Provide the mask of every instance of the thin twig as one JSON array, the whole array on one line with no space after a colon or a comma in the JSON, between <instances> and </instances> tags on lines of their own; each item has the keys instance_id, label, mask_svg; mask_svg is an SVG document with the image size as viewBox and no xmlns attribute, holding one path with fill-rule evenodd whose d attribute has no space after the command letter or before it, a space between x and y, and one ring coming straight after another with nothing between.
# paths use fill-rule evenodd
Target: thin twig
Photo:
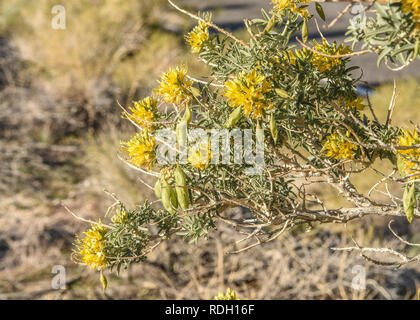
<instances>
[{"instance_id":1,"label":"thin twig","mask_svg":"<svg viewBox=\"0 0 420 320\"><path fill-rule=\"evenodd\" d=\"M250 46L241 40L237 38L232 34L225 30L219 27L213 23L202 18L183 9L178 6L170 0L168 0L169 4L182 13L186 14L192 18L202 22L210 26L220 32L224 34L238 43L248 48L250 48Z\"/></svg>"},{"instance_id":2,"label":"thin twig","mask_svg":"<svg viewBox=\"0 0 420 320\"><path fill-rule=\"evenodd\" d=\"M369 49L355 52L350 53L346 54L334 55L327 54L322 52L320 52L305 44L297 37L296 38L297 42L303 47L307 49L316 54L327 57L332 58L341 58L357 56L363 55L368 53L372 53L373 51Z\"/></svg>"},{"instance_id":3,"label":"thin twig","mask_svg":"<svg viewBox=\"0 0 420 320\"><path fill-rule=\"evenodd\" d=\"M387 127L390 125L393 112L395 104L396 94L396 82L394 78L393 87L393 92L391 100L389 106L388 110L387 115L385 126Z\"/></svg>"},{"instance_id":4,"label":"thin twig","mask_svg":"<svg viewBox=\"0 0 420 320\"><path fill-rule=\"evenodd\" d=\"M336 18L332 20L332 22L327 26L327 30L328 29L335 25L336 22L343 17L345 13L347 13L354 4L354 3L352 0L351 3L346 6L337 16Z\"/></svg>"}]
</instances>

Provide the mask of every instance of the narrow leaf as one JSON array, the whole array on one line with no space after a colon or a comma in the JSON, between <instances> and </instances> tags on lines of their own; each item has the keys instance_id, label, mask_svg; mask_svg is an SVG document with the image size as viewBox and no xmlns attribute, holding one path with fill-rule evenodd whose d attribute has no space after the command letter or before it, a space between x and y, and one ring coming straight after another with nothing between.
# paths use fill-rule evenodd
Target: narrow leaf
<instances>
[{"instance_id":1,"label":"narrow leaf","mask_svg":"<svg viewBox=\"0 0 420 320\"><path fill-rule=\"evenodd\" d=\"M319 3L316 2L315 4L316 8L316 10L318 14L321 18L321 19L325 21L326 19L324 11L322 7Z\"/></svg>"}]
</instances>

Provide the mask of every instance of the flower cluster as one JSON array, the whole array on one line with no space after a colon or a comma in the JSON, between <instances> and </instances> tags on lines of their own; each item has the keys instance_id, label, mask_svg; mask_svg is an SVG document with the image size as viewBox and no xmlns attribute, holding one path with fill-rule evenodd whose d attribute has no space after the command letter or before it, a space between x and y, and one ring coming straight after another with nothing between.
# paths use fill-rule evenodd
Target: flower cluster
<instances>
[{"instance_id":1,"label":"flower cluster","mask_svg":"<svg viewBox=\"0 0 420 320\"><path fill-rule=\"evenodd\" d=\"M274 5L274 11L278 14L282 12L283 10L288 9L292 12L293 12L299 15L304 18L309 18L310 16L309 12L308 11L305 7L298 7L297 4L302 3L309 3L309 0L299 0L295 1L287 0L272 0L272 4Z\"/></svg>"},{"instance_id":2,"label":"flower cluster","mask_svg":"<svg viewBox=\"0 0 420 320\"><path fill-rule=\"evenodd\" d=\"M201 21L199 21L198 25L194 27L192 31L185 36L186 41L190 45L192 53L198 53L200 52L204 42L208 40L209 38L209 30L208 32L209 27L205 22Z\"/></svg>"},{"instance_id":3,"label":"flower cluster","mask_svg":"<svg viewBox=\"0 0 420 320\"><path fill-rule=\"evenodd\" d=\"M188 155L187 162L191 164L194 167L200 170L204 170L208 165L210 161L211 157L211 153L210 146L209 144L201 144L203 145L198 145L194 147L190 150Z\"/></svg>"},{"instance_id":4,"label":"flower cluster","mask_svg":"<svg viewBox=\"0 0 420 320\"><path fill-rule=\"evenodd\" d=\"M363 97L349 97L347 96L342 99L342 103L346 106L346 108L353 110L357 110L362 111L366 106L363 102Z\"/></svg>"},{"instance_id":5,"label":"flower cluster","mask_svg":"<svg viewBox=\"0 0 420 320\"><path fill-rule=\"evenodd\" d=\"M133 121L137 124L143 128L153 129L153 123L156 119L157 109L156 110L157 101L151 97L147 97L140 101L134 102L134 106L129 108L132 114L124 114L128 119Z\"/></svg>"},{"instance_id":6,"label":"flower cluster","mask_svg":"<svg viewBox=\"0 0 420 320\"><path fill-rule=\"evenodd\" d=\"M187 78L187 70L186 66L182 65L179 67L174 68L176 69L170 68L167 72L163 74L161 79L159 82L160 84L155 90L158 94L162 96L163 100L169 103L180 104L184 101L189 99L190 95L188 91L191 91L193 82Z\"/></svg>"},{"instance_id":7,"label":"flower cluster","mask_svg":"<svg viewBox=\"0 0 420 320\"><path fill-rule=\"evenodd\" d=\"M121 143L121 147L123 152L125 152L128 157L128 162L138 167L144 167L150 170L152 166L155 159L155 146L156 142L154 137L149 135L149 131L145 130L142 132L138 133L129 140L129 141Z\"/></svg>"},{"instance_id":8,"label":"flower cluster","mask_svg":"<svg viewBox=\"0 0 420 320\"><path fill-rule=\"evenodd\" d=\"M128 213L125 209L121 208L118 208L113 216L112 215L111 221L115 224L123 224L127 221L128 217Z\"/></svg>"},{"instance_id":9,"label":"flower cluster","mask_svg":"<svg viewBox=\"0 0 420 320\"><path fill-rule=\"evenodd\" d=\"M398 150L401 159L403 164L403 168L405 175L415 175L411 177L410 176L410 180L414 180L420 178L420 148L413 148L403 150L405 149ZM411 147L420 144L419 134L415 128L411 134L408 130L402 129L399 138L399 145L403 147ZM419 173L419 176L414 174Z\"/></svg>"},{"instance_id":10,"label":"flower cluster","mask_svg":"<svg viewBox=\"0 0 420 320\"><path fill-rule=\"evenodd\" d=\"M322 53L333 56L338 55L348 54L352 52L348 46L344 47L344 45L342 44L338 46L335 41L331 46L324 38L323 43L319 44L316 40L313 40L315 50ZM331 71L334 67L343 63L342 58L329 57L315 53L312 57L312 63L317 67L320 72L327 72Z\"/></svg>"},{"instance_id":11,"label":"flower cluster","mask_svg":"<svg viewBox=\"0 0 420 320\"><path fill-rule=\"evenodd\" d=\"M327 137L327 141L324 142L322 152L329 158L339 160L347 160L354 159L355 153L357 151L358 147L354 144L346 140L338 134L333 133ZM346 137L350 137L350 134L347 130Z\"/></svg>"},{"instance_id":12,"label":"flower cluster","mask_svg":"<svg viewBox=\"0 0 420 320\"><path fill-rule=\"evenodd\" d=\"M416 23L416 30L420 32L420 0L402 0L401 3L401 8L404 14L412 14L414 22Z\"/></svg>"},{"instance_id":13,"label":"flower cluster","mask_svg":"<svg viewBox=\"0 0 420 320\"><path fill-rule=\"evenodd\" d=\"M221 292L216 296L213 298L216 300L240 300L237 296L235 291L229 288L228 288L226 292L226 293Z\"/></svg>"},{"instance_id":14,"label":"flower cluster","mask_svg":"<svg viewBox=\"0 0 420 320\"><path fill-rule=\"evenodd\" d=\"M265 76L260 74L256 70L252 70L249 74L244 71L238 74L236 78L225 83L226 87L225 95L229 100L231 106L236 107L243 106L243 112L247 117L252 116L252 118L259 118L263 116L263 109L272 108L272 104L266 102L263 95L271 90L271 82L267 80Z\"/></svg>"},{"instance_id":15,"label":"flower cluster","mask_svg":"<svg viewBox=\"0 0 420 320\"><path fill-rule=\"evenodd\" d=\"M74 255L76 262L86 265L91 269L96 270L102 270L106 267L108 262L104 252L105 243L104 238L105 235L109 230L103 226L99 222L97 225L92 225L90 229L83 233L85 235L82 239L77 236L75 246Z\"/></svg>"}]
</instances>

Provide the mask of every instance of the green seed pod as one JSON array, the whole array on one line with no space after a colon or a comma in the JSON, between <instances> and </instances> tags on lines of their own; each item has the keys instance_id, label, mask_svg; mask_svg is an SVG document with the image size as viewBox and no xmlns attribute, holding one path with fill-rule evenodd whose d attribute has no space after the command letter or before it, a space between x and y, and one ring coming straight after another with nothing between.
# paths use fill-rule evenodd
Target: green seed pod
<instances>
[{"instance_id":1,"label":"green seed pod","mask_svg":"<svg viewBox=\"0 0 420 320\"><path fill-rule=\"evenodd\" d=\"M187 105L185 109L185 110L182 120L184 120L189 124L192 118L192 113L188 105Z\"/></svg>"},{"instance_id":2,"label":"green seed pod","mask_svg":"<svg viewBox=\"0 0 420 320\"><path fill-rule=\"evenodd\" d=\"M275 144L277 143L278 137L278 130L274 115L273 112L270 117L270 131Z\"/></svg>"},{"instance_id":3,"label":"green seed pod","mask_svg":"<svg viewBox=\"0 0 420 320\"><path fill-rule=\"evenodd\" d=\"M188 124L186 120L182 120L177 124L176 129L176 134L177 138L178 146L180 150L184 150L187 146L187 126Z\"/></svg>"},{"instance_id":4,"label":"green seed pod","mask_svg":"<svg viewBox=\"0 0 420 320\"><path fill-rule=\"evenodd\" d=\"M171 187L170 190L171 202L172 200L173 207L178 208L178 204L177 195L173 187Z\"/></svg>"},{"instance_id":5,"label":"green seed pod","mask_svg":"<svg viewBox=\"0 0 420 320\"><path fill-rule=\"evenodd\" d=\"M186 187L186 176L182 169L178 166L174 172L175 186L175 188L178 202L181 208L185 210L188 209L190 203L190 199L188 189L184 187Z\"/></svg>"},{"instance_id":6,"label":"green seed pod","mask_svg":"<svg viewBox=\"0 0 420 320\"><path fill-rule=\"evenodd\" d=\"M411 223L414 217L414 211L416 200L415 187L415 183L406 184L403 196L403 206L408 222Z\"/></svg>"},{"instance_id":7,"label":"green seed pod","mask_svg":"<svg viewBox=\"0 0 420 320\"><path fill-rule=\"evenodd\" d=\"M176 213L177 203L176 194L172 187L169 184L165 179L162 179L161 184L161 193L162 199L161 197L162 203L163 205L166 210L171 213Z\"/></svg>"},{"instance_id":8,"label":"green seed pod","mask_svg":"<svg viewBox=\"0 0 420 320\"><path fill-rule=\"evenodd\" d=\"M158 179L155 184L154 187L154 192L157 198L160 199L161 197L161 184L160 179Z\"/></svg>"},{"instance_id":9,"label":"green seed pod","mask_svg":"<svg viewBox=\"0 0 420 320\"><path fill-rule=\"evenodd\" d=\"M302 27L302 39L304 43L306 43L308 39L308 28L307 21L308 20L304 19Z\"/></svg>"},{"instance_id":10,"label":"green seed pod","mask_svg":"<svg viewBox=\"0 0 420 320\"><path fill-rule=\"evenodd\" d=\"M100 281L102 285L102 286L104 293L106 289L108 284L107 278L105 276L101 271L100 273Z\"/></svg>"},{"instance_id":11,"label":"green seed pod","mask_svg":"<svg viewBox=\"0 0 420 320\"><path fill-rule=\"evenodd\" d=\"M238 107L230 114L228 119L225 124L225 128L229 128L228 129L234 126L242 117L242 106L241 106L239 107Z\"/></svg>"}]
</instances>

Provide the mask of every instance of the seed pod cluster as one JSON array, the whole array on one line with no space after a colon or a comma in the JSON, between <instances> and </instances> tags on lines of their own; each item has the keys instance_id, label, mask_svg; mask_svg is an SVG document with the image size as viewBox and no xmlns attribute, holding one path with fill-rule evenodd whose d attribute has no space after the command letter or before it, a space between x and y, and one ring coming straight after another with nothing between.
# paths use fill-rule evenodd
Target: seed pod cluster
<instances>
[{"instance_id":1,"label":"seed pod cluster","mask_svg":"<svg viewBox=\"0 0 420 320\"><path fill-rule=\"evenodd\" d=\"M180 166L177 166L173 173L173 179L175 183L175 188L168 182L168 177L162 174L155 184L154 189L155 195L161 200L163 205L166 210L172 213L176 213L179 205L183 210L188 209L190 204L190 194L188 189L186 188L187 184L187 179L186 175L183 171Z\"/></svg>"}]
</instances>

